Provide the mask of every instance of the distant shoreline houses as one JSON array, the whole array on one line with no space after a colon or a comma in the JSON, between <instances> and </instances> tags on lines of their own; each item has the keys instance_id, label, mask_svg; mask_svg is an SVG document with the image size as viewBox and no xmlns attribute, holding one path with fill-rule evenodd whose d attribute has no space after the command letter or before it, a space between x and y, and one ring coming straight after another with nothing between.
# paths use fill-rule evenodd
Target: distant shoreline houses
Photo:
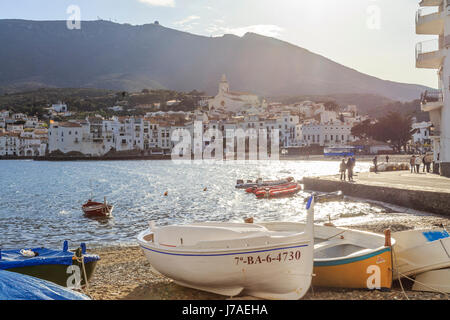
<instances>
[{"instance_id":1,"label":"distant shoreline houses","mask_svg":"<svg viewBox=\"0 0 450 320\"><path fill-rule=\"evenodd\" d=\"M276 130L279 148L347 146L356 143L357 139L351 133L352 127L368 118L359 114L356 106L347 106L335 111L328 110L323 103L304 101L288 105L280 103L269 103L250 93L239 93L231 91L227 80L224 75L220 81L218 94L208 100L202 100L198 110L192 112L174 111L165 112L161 111L148 113L144 116L116 116L106 119L98 115L81 120L72 120L57 122L51 120L47 131L44 123L35 118L19 114L11 114L5 110L0 115L0 156L77 156L100 157L110 155L132 153L144 156L159 155L170 155L176 143L173 138L176 131L184 130L190 134L193 140L196 127L200 124L202 133L207 138L202 138L201 145L191 144L193 151L200 148L202 152L217 139L226 137L229 131L239 130L248 134L257 133L264 129L270 142ZM65 104L60 103L51 107L49 112L65 113L70 112ZM208 105L208 111L201 110ZM208 138L206 132L213 132Z\"/></svg>"},{"instance_id":2,"label":"distant shoreline houses","mask_svg":"<svg viewBox=\"0 0 450 320\"><path fill-rule=\"evenodd\" d=\"M21 113L16 113L14 114L6 110L2 110L0 113L0 156L23 157L36 157L45 156L48 143L48 131L45 123L34 117L30 117Z\"/></svg>"}]
</instances>

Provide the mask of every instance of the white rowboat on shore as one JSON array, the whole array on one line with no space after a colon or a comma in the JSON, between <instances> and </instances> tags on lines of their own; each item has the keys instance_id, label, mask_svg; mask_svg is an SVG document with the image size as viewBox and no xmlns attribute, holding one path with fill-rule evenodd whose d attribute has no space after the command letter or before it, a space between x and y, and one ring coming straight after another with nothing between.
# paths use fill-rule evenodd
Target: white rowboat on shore
<instances>
[{"instance_id":1,"label":"white rowboat on shore","mask_svg":"<svg viewBox=\"0 0 450 320\"><path fill-rule=\"evenodd\" d=\"M450 236L446 230L442 229L435 229L431 230L413 230L393 233L392 237L397 241L393 247L394 257L394 279L398 279L402 277L420 274L428 271L450 267Z\"/></svg>"},{"instance_id":2,"label":"white rowboat on shore","mask_svg":"<svg viewBox=\"0 0 450 320\"><path fill-rule=\"evenodd\" d=\"M235 296L243 292L249 295L265 299L300 299L305 295L311 284L313 265L313 219L314 219L312 197L307 206L308 210L307 223L302 231L286 229L286 224L273 222L266 226L256 224L238 223L198 223L158 227L152 226L138 235L138 241L144 253L154 269L173 280L180 285L227 296Z\"/></svg>"},{"instance_id":3,"label":"white rowboat on shore","mask_svg":"<svg viewBox=\"0 0 450 320\"><path fill-rule=\"evenodd\" d=\"M416 276L415 282L412 289L415 291L441 292L446 293L450 293L450 270L449 268L443 269L430 271L422 273Z\"/></svg>"}]
</instances>

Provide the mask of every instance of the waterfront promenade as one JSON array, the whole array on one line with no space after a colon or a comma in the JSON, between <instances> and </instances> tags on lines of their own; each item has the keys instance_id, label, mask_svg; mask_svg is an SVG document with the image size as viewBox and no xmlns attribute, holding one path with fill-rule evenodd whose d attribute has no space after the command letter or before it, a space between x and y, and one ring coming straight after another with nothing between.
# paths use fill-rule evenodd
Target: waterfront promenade
<instances>
[{"instance_id":1,"label":"waterfront promenade","mask_svg":"<svg viewBox=\"0 0 450 320\"><path fill-rule=\"evenodd\" d=\"M330 192L338 190L342 190L345 195L380 201L402 206L413 209L450 216L450 179L433 174L427 173L411 173L408 171L392 171L394 172L366 173L358 173L355 177L355 182L344 182L340 180L339 175L316 177L305 177L303 180L306 190L326 192Z\"/></svg>"}]
</instances>

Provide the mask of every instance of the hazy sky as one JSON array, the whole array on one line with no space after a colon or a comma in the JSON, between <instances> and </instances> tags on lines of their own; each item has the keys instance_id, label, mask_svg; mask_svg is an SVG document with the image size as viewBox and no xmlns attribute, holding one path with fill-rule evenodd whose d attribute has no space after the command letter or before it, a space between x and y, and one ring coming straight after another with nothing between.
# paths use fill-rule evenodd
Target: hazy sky
<instances>
[{"instance_id":1,"label":"hazy sky","mask_svg":"<svg viewBox=\"0 0 450 320\"><path fill-rule=\"evenodd\" d=\"M70 4L79 6L81 13L81 20L95 20L99 18L121 23L140 24L150 23L157 20L164 26L206 36L219 36L225 33L232 33L240 36L249 31L275 37L305 48L354 69L383 79L409 83L417 83L437 87L436 70L415 69L415 44L420 41L427 40L434 36L415 36L415 14L418 8L419 0L37 0L0 0L0 19L65 20L71 15L66 12Z\"/></svg>"}]
</instances>

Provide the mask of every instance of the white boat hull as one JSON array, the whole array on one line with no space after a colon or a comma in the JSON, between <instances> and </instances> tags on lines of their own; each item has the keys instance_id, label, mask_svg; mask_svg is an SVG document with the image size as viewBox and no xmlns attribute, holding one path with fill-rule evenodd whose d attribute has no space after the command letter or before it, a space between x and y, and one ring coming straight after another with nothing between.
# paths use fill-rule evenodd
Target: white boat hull
<instances>
[{"instance_id":1,"label":"white boat hull","mask_svg":"<svg viewBox=\"0 0 450 320\"><path fill-rule=\"evenodd\" d=\"M285 224L273 222L268 226L249 223L202 223L157 227L152 222L149 229L140 233L137 239L143 251L153 268L181 285L227 296L235 296L241 293L264 299L273 299L294 300L302 298L307 292L311 284L313 268L314 234L314 196L307 202L307 226L296 226L285 231Z\"/></svg>"},{"instance_id":2,"label":"white boat hull","mask_svg":"<svg viewBox=\"0 0 450 320\"><path fill-rule=\"evenodd\" d=\"M450 293L450 270L449 268L443 269L430 271L417 275L412 289L415 291L419 291L438 292Z\"/></svg>"},{"instance_id":3,"label":"white boat hull","mask_svg":"<svg viewBox=\"0 0 450 320\"><path fill-rule=\"evenodd\" d=\"M299 299L304 296L310 287L313 267L313 244L309 241L304 241L270 248L255 248L248 250L231 250L218 253L217 251L200 253L192 252L177 253L173 251L149 246L141 243L143 251L153 267L159 272L173 280L180 285L227 296L236 296L245 290L246 294L264 299Z\"/></svg>"},{"instance_id":4,"label":"white boat hull","mask_svg":"<svg viewBox=\"0 0 450 320\"><path fill-rule=\"evenodd\" d=\"M437 269L450 268L450 238L444 229L438 229L436 230L418 230L398 232L391 235L397 241L393 248L394 256L394 279L398 279L402 277L414 275ZM433 233L438 235L436 240L432 240ZM443 236L439 239L439 233Z\"/></svg>"}]
</instances>

